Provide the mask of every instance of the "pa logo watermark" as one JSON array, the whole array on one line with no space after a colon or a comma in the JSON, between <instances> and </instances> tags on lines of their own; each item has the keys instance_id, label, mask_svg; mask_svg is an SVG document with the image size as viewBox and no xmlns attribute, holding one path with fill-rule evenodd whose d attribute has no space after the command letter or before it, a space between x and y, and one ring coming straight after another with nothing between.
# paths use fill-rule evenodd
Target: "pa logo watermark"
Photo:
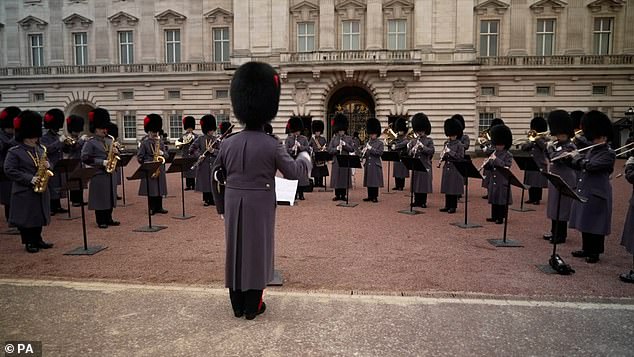
<instances>
[{"instance_id":1,"label":"pa logo watermark","mask_svg":"<svg viewBox=\"0 0 634 357\"><path fill-rule=\"evenodd\" d=\"M4 343L4 357L21 357L25 356L36 357L42 357L42 341L8 341Z\"/></svg>"}]
</instances>

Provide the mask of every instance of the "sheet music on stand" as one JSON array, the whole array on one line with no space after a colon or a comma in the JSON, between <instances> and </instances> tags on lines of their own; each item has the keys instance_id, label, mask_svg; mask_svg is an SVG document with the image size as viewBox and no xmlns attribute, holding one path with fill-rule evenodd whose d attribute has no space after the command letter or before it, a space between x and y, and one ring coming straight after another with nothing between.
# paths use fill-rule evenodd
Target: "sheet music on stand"
<instances>
[{"instance_id":1,"label":"sheet music on stand","mask_svg":"<svg viewBox=\"0 0 634 357\"><path fill-rule=\"evenodd\" d=\"M296 192L298 184L298 180L289 180L281 177L275 176L275 186L276 200L279 204L283 204L288 203L289 206L294 206Z\"/></svg>"}]
</instances>

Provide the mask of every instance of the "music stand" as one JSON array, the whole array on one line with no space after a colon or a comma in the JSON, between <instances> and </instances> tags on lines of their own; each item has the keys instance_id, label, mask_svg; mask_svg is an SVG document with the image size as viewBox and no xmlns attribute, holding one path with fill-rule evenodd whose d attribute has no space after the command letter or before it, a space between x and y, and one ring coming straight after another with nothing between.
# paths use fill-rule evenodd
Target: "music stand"
<instances>
[{"instance_id":1,"label":"music stand","mask_svg":"<svg viewBox=\"0 0 634 357\"><path fill-rule=\"evenodd\" d=\"M332 161L332 154L331 154L326 151L318 151L314 153L315 159L315 163L322 161L325 162ZM326 177L328 176L324 176L324 190L321 192L333 192L328 190L327 189L327 182Z\"/></svg>"},{"instance_id":2,"label":"music stand","mask_svg":"<svg viewBox=\"0 0 634 357\"><path fill-rule=\"evenodd\" d=\"M121 172L120 170L121 177L122 189L122 193L123 207L127 206L126 201L125 180L124 169L135 155L131 153L121 153L123 154L119 154L120 159L117 163L117 167L121 167Z\"/></svg>"},{"instance_id":3,"label":"music stand","mask_svg":"<svg viewBox=\"0 0 634 357\"><path fill-rule=\"evenodd\" d=\"M508 168L497 167L494 169L507 178L507 198L505 214L504 221L504 228L503 239L489 239L488 242L493 245L497 247L524 247L520 242L512 240L507 240L508 216L508 207L511 194L511 185L521 188L525 188L522 182L519 181Z\"/></svg>"},{"instance_id":4,"label":"music stand","mask_svg":"<svg viewBox=\"0 0 634 357\"><path fill-rule=\"evenodd\" d=\"M77 190L82 192L82 198L83 196L84 188L90 179L95 175L98 170L97 168L78 168L71 173L66 182L65 187L68 190ZM106 246L97 245L95 246L88 246L87 241L87 235L85 217L85 203L83 197L80 204L81 210L81 214L83 238L83 246L64 253L64 255L93 255L107 248Z\"/></svg>"},{"instance_id":5,"label":"music stand","mask_svg":"<svg viewBox=\"0 0 634 357\"><path fill-rule=\"evenodd\" d=\"M518 166L524 173L524 180L526 177L526 171L542 171L539 167L532 156L522 155L513 156L514 161L518 164ZM535 211L531 208L524 208L524 200L525 188L522 187L520 204L520 208L510 208L513 210L519 212L524 212Z\"/></svg>"},{"instance_id":6,"label":"music stand","mask_svg":"<svg viewBox=\"0 0 634 357\"><path fill-rule=\"evenodd\" d=\"M558 226L559 222L561 197L563 195L583 203L587 202L587 198L582 197L576 194L576 193L560 176L546 172L542 172L542 173L558 191L555 232L558 232ZM553 249L551 257L549 260L549 264L536 266L543 272L549 274L558 274L567 275L574 272L574 270L568 266L566 270L562 271L558 271L554 269L553 264L557 264L558 261L560 265L566 265L561 257L556 254L557 247L557 238L554 234L553 239Z\"/></svg>"},{"instance_id":7,"label":"music stand","mask_svg":"<svg viewBox=\"0 0 634 357\"><path fill-rule=\"evenodd\" d=\"M360 157L353 155L344 155L338 154L340 155L336 155L337 161L340 168L347 168L346 195L346 203L340 203L336 206L347 207L355 207L359 204L353 203L349 203L349 195L351 168L361 168Z\"/></svg>"},{"instance_id":8,"label":"music stand","mask_svg":"<svg viewBox=\"0 0 634 357\"><path fill-rule=\"evenodd\" d=\"M451 224L460 228L467 229L483 227L478 224L468 223L468 192L469 194L468 186L468 182L469 178L483 179L480 173L473 164L470 157L466 160L452 162L464 179L465 192L464 199L465 206L464 211L464 223L460 222L455 222Z\"/></svg>"},{"instance_id":9,"label":"music stand","mask_svg":"<svg viewBox=\"0 0 634 357\"><path fill-rule=\"evenodd\" d=\"M167 173L179 172L180 174L181 189L182 205L182 215L178 216L172 216L172 218L177 219L183 220L190 219L196 216L190 215L186 215L185 212L184 187L184 172L189 170L192 165L197 161L197 158L180 158L174 159L172 163L166 172Z\"/></svg>"},{"instance_id":10,"label":"music stand","mask_svg":"<svg viewBox=\"0 0 634 357\"><path fill-rule=\"evenodd\" d=\"M384 151L382 155L381 156L382 161L386 161L388 164L388 168L387 183L387 191L383 192L385 194L392 194L396 192L390 192L390 187L389 189L390 184L391 162L396 162L400 161L400 156L398 151Z\"/></svg>"},{"instance_id":11,"label":"music stand","mask_svg":"<svg viewBox=\"0 0 634 357\"><path fill-rule=\"evenodd\" d=\"M148 218L148 226L143 226L139 228L132 230L138 232L156 232L168 227L164 226L152 225L151 214L150 196L149 195L150 191L149 186L149 179L154 172L161 166L161 162L155 161L157 162L147 162L142 164L131 177L128 177L128 180L139 180L146 177L146 183Z\"/></svg>"},{"instance_id":12,"label":"music stand","mask_svg":"<svg viewBox=\"0 0 634 357\"><path fill-rule=\"evenodd\" d=\"M398 213L408 214L409 215L413 215L422 214L423 212L413 209L414 193L414 187L413 172L415 171L424 172L428 171L420 158L404 157L400 159L408 170L412 172L412 178L410 181L411 190L410 195L410 204L408 210L399 210ZM389 185L389 179L388 182Z\"/></svg>"},{"instance_id":13,"label":"music stand","mask_svg":"<svg viewBox=\"0 0 634 357\"><path fill-rule=\"evenodd\" d=\"M63 159L58 161L52 170L55 172L61 173L66 180L68 180L69 173L73 172L80 164L80 159ZM73 217L71 214L70 193L67 189L67 206L68 216L60 219L65 220L73 220L81 217L77 216ZM83 201L83 195L82 198Z\"/></svg>"}]
</instances>

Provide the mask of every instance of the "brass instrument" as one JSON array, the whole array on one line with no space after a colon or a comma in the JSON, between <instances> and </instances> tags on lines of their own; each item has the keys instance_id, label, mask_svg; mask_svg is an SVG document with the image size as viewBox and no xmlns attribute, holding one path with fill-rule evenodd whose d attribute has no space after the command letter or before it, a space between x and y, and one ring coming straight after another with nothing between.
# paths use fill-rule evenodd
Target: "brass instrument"
<instances>
[{"instance_id":1,"label":"brass instrument","mask_svg":"<svg viewBox=\"0 0 634 357\"><path fill-rule=\"evenodd\" d=\"M223 141L225 137L231 133L234 127L233 123L227 130L225 133L217 137L201 155L199 156L197 161L191 166L190 170L194 170L195 169L203 162L205 158L207 153L211 153L215 150L217 145L218 145Z\"/></svg>"},{"instance_id":2,"label":"brass instrument","mask_svg":"<svg viewBox=\"0 0 634 357\"><path fill-rule=\"evenodd\" d=\"M361 128L359 132L359 138L360 142L365 142L368 138L368 136L365 128Z\"/></svg>"},{"instance_id":3,"label":"brass instrument","mask_svg":"<svg viewBox=\"0 0 634 357\"><path fill-rule=\"evenodd\" d=\"M37 171L35 175L37 179L34 186L34 192L38 193L42 193L46 191L48 183L50 177L54 176L54 173L48 169L46 165L47 163L47 148L41 144L40 146L43 150L43 155L39 159L37 163Z\"/></svg>"},{"instance_id":4,"label":"brass instrument","mask_svg":"<svg viewBox=\"0 0 634 357\"><path fill-rule=\"evenodd\" d=\"M632 151L634 151L634 142L630 142L630 143L624 145L618 148L614 149L615 153L617 151L622 151L618 153L617 152L616 157L617 157L621 156Z\"/></svg>"},{"instance_id":5,"label":"brass instrument","mask_svg":"<svg viewBox=\"0 0 634 357\"><path fill-rule=\"evenodd\" d=\"M397 134L391 129L393 128L387 127L382 133L380 137L384 142L385 145L389 147L391 146L392 142L393 141L397 138Z\"/></svg>"},{"instance_id":6,"label":"brass instrument","mask_svg":"<svg viewBox=\"0 0 634 357\"><path fill-rule=\"evenodd\" d=\"M153 140L157 140L157 146L153 152L153 162L160 162L162 166L165 162L165 157L161 156L160 153L160 139L158 136L157 138ZM155 178L159 177L160 173L161 166L159 166L156 170L151 176L151 178Z\"/></svg>"},{"instance_id":7,"label":"brass instrument","mask_svg":"<svg viewBox=\"0 0 634 357\"><path fill-rule=\"evenodd\" d=\"M490 130L491 129L486 129L481 132L476 140L478 144L482 147L490 146L491 141Z\"/></svg>"},{"instance_id":8,"label":"brass instrument","mask_svg":"<svg viewBox=\"0 0 634 357\"><path fill-rule=\"evenodd\" d=\"M112 140L112 141L108 151L107 158L107 162L105 166L105 169L107 173L111 173L115 171L117 166L117 164L120 159L121 158L117 155L119 150L118 149L117 144L114 138L110 135L107 136Z\"/></svg>"},{"instance_id":9,"label":"brass instrument","mask_svg":"<svg viewBox=\"0 0 634 357\"><path fill-rule=\"evenodd\" d=\"M184 145L190 144L193 140L194 140L195 136L193 133L187 132L182 138L182 142L181 139L176 140L175 145L176 148L179 149Z\"/></svg>"},{"instance_id":10,"label":"brass instrument","mask_svg":"<svg viewBox=\"0 0 634 357\"><path fill-rule=\"evenodd\" d=\"M424 146L421 141L417 141L415 145L410 149L410 155L411 157L415 157L418 151L418 149L424 147Z\"/></svg>"},{"instance_id":11,"label":"brass instrument","mask_svg":"<svg viewBox=\"0 0 634 357\"><path fill-rule=\"evenodd\" d=\"M407 139L410 140L416 139L418 138L418 134L415 133L412 128L410 128L407 133L406 136Z\"/></svg>"},{"instance_id":12,"label":"brass instrument","mask_svg":"<svg viewBox=\"0 0 634 357\"><path fill-rule=\"evenodd\" d=\"M443 161L445 157L445 155L449 152L448 143L450 142L446 141L444 145L444 147L438 163L437 166L437 168L440 168Z\"/></svg>"},{"instance_id":13,"label":"brass instrument","mask_svg":"<svg viewBox=\"0 0 634 357\"><path fill-rule=\"evenodd\" d=\"M548 131L542 132L538 132L532 129L526 133L527 137L519 139L513 142L514 145L517 145L523 142L534 142L538 139L543 138L550 136L550 132Z\"/></svg>"},{"instance_id":14,"label":"brass instrument","mask_svg":"<svg viewBox=\"0 0 634 357\"><path fill-rule=\"evenodd\" d=\"M63 135L60 136L60 141L66 146L74 146L77 140L74 138Z\"/></svg>"},{"instance_id":15,"label":"brass instrument","mask_svg":"<svg viewBox=\"0 0 634 357\"><path fill-rule=\"evenodd\" d=\"M551 163L559 160L573 156L573 153L578 152L576 153L580 153L588 150L594 147L605 144L605 142L601 142L586 147L581 149L565 153L561 155L550 160Z\"/></svg>"}]
</instances>

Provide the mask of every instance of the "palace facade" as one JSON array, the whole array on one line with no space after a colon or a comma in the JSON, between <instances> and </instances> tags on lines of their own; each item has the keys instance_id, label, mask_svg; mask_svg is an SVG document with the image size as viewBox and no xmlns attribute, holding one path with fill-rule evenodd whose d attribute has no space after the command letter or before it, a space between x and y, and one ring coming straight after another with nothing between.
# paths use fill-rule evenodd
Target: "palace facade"
<instances>
[{"instance_id":1,"label":"palace facade","mask_svg":"<svg viewBox=\"0 0 634 357\"><path fill-rule=\"evenodd\" d=\"M376 116L385 124L394 117L424 111L432 120L432 136L442 143L444 118L462 112L467 122L466 132L473 138L496 117L502 117L518 136L524 134L533 115L546 115L551 109L583 110L598 109L607 113L616 122L634 102L634 2L619 0L202 0L1 0L0 5L0 107L12 105L43 112L53 107L84 116L93 106L107 107L119 125L123 142L133 143L144 134L142 119L152 111L164 116L164 129L173 140L181 135L181 116L214 113L219 120L233 120L228 92L231 76L237 66L249 60L265 61L277 68L283 81L279 114L272 126L282 135L287 118L295 113L306 120L325 119L328 129L334 112L343 111L350 115L353 129L363 127L367 116Z\"/></svg>"}]
</instances>

